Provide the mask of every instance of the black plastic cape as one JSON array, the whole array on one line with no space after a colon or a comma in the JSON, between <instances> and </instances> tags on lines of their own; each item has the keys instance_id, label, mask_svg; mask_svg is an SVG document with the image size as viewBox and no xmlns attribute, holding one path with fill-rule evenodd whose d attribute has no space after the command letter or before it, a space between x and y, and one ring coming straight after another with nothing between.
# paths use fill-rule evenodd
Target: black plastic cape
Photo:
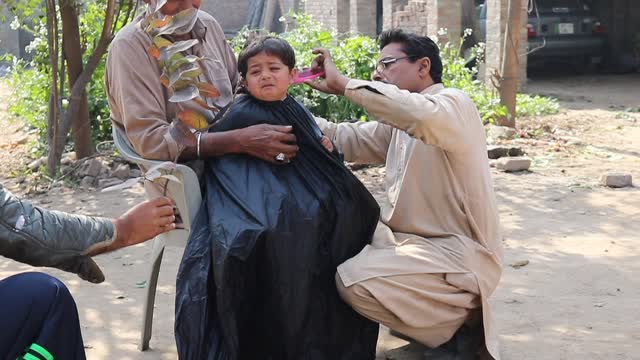
<instances>
[{"instance_id":1,"label":"black plastic cape","mask_svg":"<svg viewBox=\"0 0 640 360\"><path fill-rule=\"evenodd\" d=\"M228 114L211 131L225 131L262 123L293 125L300 151L290 164L277 166L246 155L229 155L208 160L205 165L203 205L197 216L179 269L177 281L175 336L180 359L197 360L212 359L270 360L354 360L375 358L378 325L359 315L340 299L335 286L335 273L338 265L357 254L371 239L379 217L379 206L362 183L348 170L337 156L328 152L319 141L321 133L310 113L292 97L276 102L265 102L243 95L229 110Z\"/></svg>"}]
</instances>

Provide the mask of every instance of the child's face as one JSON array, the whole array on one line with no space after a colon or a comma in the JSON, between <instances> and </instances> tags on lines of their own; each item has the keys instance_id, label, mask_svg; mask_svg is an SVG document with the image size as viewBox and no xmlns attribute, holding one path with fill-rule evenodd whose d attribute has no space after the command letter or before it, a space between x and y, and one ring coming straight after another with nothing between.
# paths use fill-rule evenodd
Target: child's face
<instances>
[{"instance_id":1,"label":"child's face","mask_svg":"<svg viewBox=\"0 0 640 360\"><path fill-rule=\"evenodd\" d=\"M248 67L245 81L247 88L251 95L260 100L267 101L278 101L282 100L286 97L289 85L292 83L297 73L296 69L291 70L276 56L269 55L263 52L251 57L248 61Z\"/></svg>"}]
</instances>

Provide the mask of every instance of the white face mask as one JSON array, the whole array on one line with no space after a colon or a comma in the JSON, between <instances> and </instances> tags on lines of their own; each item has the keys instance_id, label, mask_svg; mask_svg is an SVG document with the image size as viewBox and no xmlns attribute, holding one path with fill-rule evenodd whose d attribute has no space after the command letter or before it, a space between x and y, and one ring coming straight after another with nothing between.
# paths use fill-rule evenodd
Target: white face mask
<instances>
[{"instance_id":1,"label":"white face mask","mask_svg":"<svg viewBox=\"0 0 640 360\"><path fill-rule=\"evenodd\" d=\"M188 18L185 18L184 21L179 21L184 24L178 27L173 31L173 35L184 35L190 33L194 26L195 26L198 19L198 13L200 10L194 8L189 11L191 12L184 15L188 15ZM174 21L178 19L174 17Z\"/></svg>"}]
</instances>

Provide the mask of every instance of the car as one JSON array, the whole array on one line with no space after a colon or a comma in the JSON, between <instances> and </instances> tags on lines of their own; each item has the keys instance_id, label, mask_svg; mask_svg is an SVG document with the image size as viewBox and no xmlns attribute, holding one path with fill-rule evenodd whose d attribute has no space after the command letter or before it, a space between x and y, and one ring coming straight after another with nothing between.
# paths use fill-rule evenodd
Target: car
<instances>
[{"instance_id":1,"label":"car","mask_svg":"<svg viewBox=\"0 0 640 360\"><path fill-rule=\"evenodd\" d=\"M589 0L535 0L529 13L527 25L528 43L528 66L533 67L557 62L570 63L581 67L602 63L606 49L607 43L606 30L593 11ZM479 37L481 42L486 40L486 19L487 11L485 3L477 6L479 18Z\"/></svg>"}]
</instances>

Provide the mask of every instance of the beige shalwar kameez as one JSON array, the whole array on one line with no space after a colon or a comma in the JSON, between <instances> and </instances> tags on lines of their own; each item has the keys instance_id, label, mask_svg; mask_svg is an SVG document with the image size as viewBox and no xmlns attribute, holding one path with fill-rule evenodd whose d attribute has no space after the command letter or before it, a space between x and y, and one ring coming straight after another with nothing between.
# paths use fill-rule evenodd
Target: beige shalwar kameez
<instances>
[{"instance_id":1,"label":"beige shalwar kameez","mask_svg":"<svg viewBox=\"0 0 640 360\"><path fill-rule=\"evenodd\" d=\"M386 167L386 195L381 205L381 219L371 244L338 268L338 286L344 298L359 312L431 347L435 347L447 341L468 318L473 309L482 308L486 345L489 352L495 359L499 359L498 341L488 301L501 277L503 249L495 197L488 164L484 127L476 107L470 98L458 89L447 89L441 84L432 85L420 93L412 93L385 83L351 80L344 95L354 103L364 106L376 121L334 124L318 118L321 128L344 154L346 160L364 163L384 163Z\"/></svg>"},{"instance_id":2,"label":"beige shalwar kameez","mask_svg":"<svg viewBox=\"0 0 640 360\"><path fill-rule=\"evenodd\" d=\"M177 111L177 104L169 102L169 93L165 86L160 83L161 70L158 61L147 53L147 49L152 45L152 38L144 31L145 19L143 14L121 29L111 44L107 60L105 78L112 123L124 130L135 151L144 158L174 161L179 151L178 144L169 133L170 122L175 118ZM203 58L199 63L203 71L200 80L214 85L220 91L220 96L214 100L219 106L226 106L232 99L233 93L239 77L235 55L227 42L223 31L218 22L210 15L203 11L198 11L198 19L192 31L192 37L201 41L188 52Z\"/></svg>"}]
</instances>

